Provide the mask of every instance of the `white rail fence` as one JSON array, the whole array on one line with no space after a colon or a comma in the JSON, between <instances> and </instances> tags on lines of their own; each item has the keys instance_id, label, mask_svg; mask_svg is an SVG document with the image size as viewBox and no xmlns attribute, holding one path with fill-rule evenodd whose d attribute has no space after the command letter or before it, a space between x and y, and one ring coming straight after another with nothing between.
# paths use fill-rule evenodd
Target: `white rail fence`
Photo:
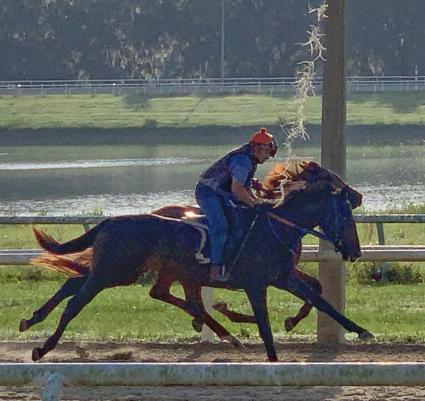
<instances>
[{"instance_id":1,"label":"white rail fence","mask_svg":"<svg viewBox=\"0 0 425 401\"><path fill-rule=\"evenodd\" d=\"M198 386L355 386L425 386L425 363L395 363L353 362L277 363L182 363L71 363L0 363L0 386L14 386L33 385L44 386L41 396L42 401L60 401L64 385L69 386Z\"/></svg>"},{"instance_id":2,"label":"white rail fence","mask_svg":"<svg viewBox=\"0 0 425 401\"><path fill-rule=\"evenodd\" d=\"M378 214L374 215L355 215L356 223L361 223L376 224L378 236L379 245L362 245L362 256L358 261L372 261L376 262L395 261L425 261L425 245L386 245L383 225L394 223L425 223L425 214ZM82 224L87 231L90 224L98 224L106 218L105 216L20 216L13 217L4 216L0 216L0 224ZM32 258L40 254L41 249L0 249L0 265L13 265L28 264ZM305 245L302 250L301 261L312 262L316 262L328 260L340 260L340 255L332 251L319 250L317 245Z\"/></svg>"},{"instance_id":3,"label":"white rail fence","mask_svg":"<svg viewBox=\"0 0 425 401\"><path fill-rule=\"evenodd\" d=\"M154 80L138 79L77 80L38 80L0 81L0 95L38 95L45 96L51 94L88 94L92 95L101 94L112 94L116 96L127 94L160 95L220 94L253 93L267 95L280 95L284 93L295 93L295 77L277 77L275 78L199 78L171 79L158 79ZM347 78L347 85L348 93L355 92L412 91L425 90L425 76L421 75L411 76L351 76ZM322 77L316 77L313 84L317 93L321 93Z\"/></svg>"},{"instance_id":4,"label":"white rail fence","mask_svg":"<svg viewBox=\"0 0 425 401\"><path fill-rule=\"evenodd\" d=\"M26 363L0 363L0 385L16 386L28 384L45 380L47 375L55 374L63 376L67 385L106 386L265 386L425 386L425 362L414 363L404 362L400 363L394 362L381 363L363 362L269 363L211 363L181 362L179 363Z\"/></svg>"}]
</instances>

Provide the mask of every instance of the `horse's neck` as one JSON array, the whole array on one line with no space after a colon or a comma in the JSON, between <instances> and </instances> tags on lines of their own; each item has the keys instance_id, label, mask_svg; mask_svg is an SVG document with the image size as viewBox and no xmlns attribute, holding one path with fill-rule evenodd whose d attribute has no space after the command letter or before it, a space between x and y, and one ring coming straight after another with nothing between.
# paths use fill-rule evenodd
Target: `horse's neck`
<instances>
[{"instance_id":1,"label":"horse's neck","mask_svg":"<svg viewBox=\"0 0 425 401\"><path fill-rule=\"evenodd\" d=\"M321 220L321 216L323 212L323 208L320 207L320 201L313 205L307 204L303 204L296 208L293 204L288 207L284 205L278 209L276 214L283 218L288 220L298 226L302 228L307 230L312 229L320 224Z\"/></svg>"}]
</instances>

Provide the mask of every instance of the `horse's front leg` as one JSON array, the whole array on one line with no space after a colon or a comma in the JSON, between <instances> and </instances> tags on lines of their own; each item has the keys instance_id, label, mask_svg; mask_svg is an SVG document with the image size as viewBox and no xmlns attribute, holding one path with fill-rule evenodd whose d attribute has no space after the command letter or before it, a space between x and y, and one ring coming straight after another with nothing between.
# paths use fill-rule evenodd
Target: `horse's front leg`
<instances>
[{"instance_id":1,"label":"horse's front leg","mask_svg":"<svg viewBox=\"0 0 425 401\"><path fill-rule=\"evenodd\" d=\"M221 302L217 303L212 306L215 310L219 312L225 316L231 321L237 323L256 323L256 321L255 316L241 313L230 310L225 302Z\"/></svg>"},{"instance_id":2,"label":"horse's front leg","mask_svg":"<svg viewBox=\"0 0 425 401\"><path fill-rule=\"evenodd\" d=\"M265 345L266 350L268 359L271 362L277 362L278 360L274 346L273 341L273 337L270 325L269 317L267 307L267 292L266 287L257 287L253 288L245 289L249 300L251 304L258 327L260 335Z\"/></svg>"},{"instance_id":3,"label":"horse's front leg","mask_svg":"<svg viewBox=\"0 0 425 401\"><path fill-rule=\"evenodd\" d=\"M244 314L230 310L225 302L220 302L213 305L213 308L225 316L232 321L238 323L256 323L255 317L251 315ZM311 303L305 302L300 308L296 316L287 318L284 323L285 329L288 332L292 330L300 321L307 317L313 307ZM300 277L304 281L315 291L319 294L323 293L322 292L322 288L320 282L315 278L297 269L294 269L294 273ZM291 289L288 288L288 291L291 292ZM297 295L293 291L292 294Z\"/></svg>"},{"instance_id":4,"label":"horse's front leg","mask_svg":"<svg viewBox=\"0 0 425 401\"><path fill-rule=\"evenodd\" d=\"M285 331L289 332L302 320L307 317L313 307L312 303L305 302L300 308L296 316L287 318L284 323ZM322 288L320 282L315 278L298 269L294 269L294 273L300 278L315 291L319 294L323 293L322 292ZM292 293L297 296L297 294L293 292L288 287L288 291Z\"/></svg>"},{"instance_id":5,"label":"horse's front leg","mask_svg":"<svg viewBox=\"0 0 425 401\"><path fill-rule=\"evenodd\" d=\"M292 271L288 276L283 278L279 282L273 283L276 287L287 290L300 298L316 307L318 310L327 314L336 321L348 331L357 333L360 339L366 339L373 338L373 335L368 331L355 323L339 312L327 301L323 297L317 293L298 276Z\"/></svg>"}]
</instances>

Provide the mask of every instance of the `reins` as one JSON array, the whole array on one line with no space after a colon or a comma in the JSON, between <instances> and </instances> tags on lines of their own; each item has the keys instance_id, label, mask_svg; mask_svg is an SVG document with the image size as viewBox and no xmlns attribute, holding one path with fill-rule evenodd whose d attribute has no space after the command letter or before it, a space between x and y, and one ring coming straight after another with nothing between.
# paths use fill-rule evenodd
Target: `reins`
<instances>
[{"instance_id":1,"label":"reins","mask_svg":"<svg viewBox=\"0 0 425 401\"><path fill-rule=\"evenodd\" d=\"M333 240L332 240L325 234L316 230L312 229L307 229L300 226L285 218L279 216L274 213L270 212L267 212L267 215L271 218L279 222L304 234L310 234L314 236L329 242L333 244Z\"/></svg>"}]
</instances>

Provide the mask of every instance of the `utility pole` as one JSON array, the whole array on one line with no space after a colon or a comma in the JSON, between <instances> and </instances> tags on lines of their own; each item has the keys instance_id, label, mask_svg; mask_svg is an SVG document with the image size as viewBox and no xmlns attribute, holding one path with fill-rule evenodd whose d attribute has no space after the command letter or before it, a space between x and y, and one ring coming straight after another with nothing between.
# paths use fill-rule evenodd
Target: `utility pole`
<instances>
[{"instance_id":1,"label":"utility pole","mask_svg":"<svg viewBox=\"0 0 425 401\"><path fill-rule=\"evenodd\" d=\"M342 179L346 179L346 143L344 130L346 121L346 82L345 59L345 31L344 27L345 5L345 0L327 0L327 18L325 22L325 45L326 49L323 78L322 107L321 152L321 162L322 166L331 170L338 174ZM323 295L338 311L344 312L345 306L345 263L337 261L319 262L319 279L322 285ZM341 343L344 339L344 332L341 326L324 313L319 312L318 317L317 334L319 343ZM327 242L320 241L320 249L334 249Z\"/></svg>"},{"instance_id":2,"label":"utility pole","mask_svg":"<svg viewBox=\"0 0 425 401\"><path fill-rule=\"evenodd\" d=\"M224 81L225 74L224 69L224 56L225 36L225 23L224 19L225 15L225 0L222 0L221 3L221 65L221 80Z\"/></svg>"}]
</instances>

